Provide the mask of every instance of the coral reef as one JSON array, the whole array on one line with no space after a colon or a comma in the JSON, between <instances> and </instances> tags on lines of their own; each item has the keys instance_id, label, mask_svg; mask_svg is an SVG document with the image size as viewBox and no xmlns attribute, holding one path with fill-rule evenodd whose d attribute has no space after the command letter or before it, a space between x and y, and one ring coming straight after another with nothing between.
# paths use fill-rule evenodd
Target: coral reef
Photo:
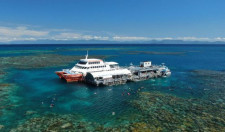
<instances>
[{"instance_id":1,"label":"coral reef","mask_svg":"<svg viewBox=\"0 0 225 132\"><path fill-rule=\"evenodd\" d=\"M32 132L41 131L51 132L54 131L63 131L67 132L69 131L73 132L82 131L103 131L107 132L114 131L122 131L126 132L130 131L135 132L150 132L150 129L148 129L147 124L143 122L133 123L123 125L115 126L110 126L106 127L103 125L95 122L91 122L85 119L79 115L73 114L55 114L51 113L53 114L48 114L38 117L34 117L22 123L15 128L11 129L10 132L23 132L34 131ZM156 129L159 130L161 129Z\"/></svg>"},{"instance_id":2,"label":"coral reef","mask_svg":"<svg viewBox=\"0 0 225 132\"><path fill-rule=\"evenodd\" d=\"M31 118L21 123L16 127L11 130L11 132L18 131L117 131L148 132L155 131L153 132L168 131L213 131L218 132L225 131L225 104L223 100L225 94L223 89L224 83L223 72L205 71L193 71L193 77L197 78L200 82L199 86L205 87L201 90L207 89L205 95L198 98L185 98L176 96L171 94L167 94L158 92L139 92L137 96L130 101L130 105L137 109L137 112L129 112L120 117L115 118L118 124L113 124L109 125L105 124L101 124L85 119L78 115L72 114L50 114L37 116L33 117L36 113L35 111L28 111L24 114L31 115ZM215 80L222 82L217 85L212 84L217 81ZM201 80L206 84L202 85ZM213 93L208 93L211 89Z\"/></svg>"},{"instance_id":3,"label":"coral reef","mask_svg":"<svg viewBox=\"0 0 225 132\"><path fill-rule=\"evenodd\" d=\"M121 53L130 54L146 54L161 55L182 55L188 53L186 52L163 52L149 51L126 51Z\"/></svg>"},{"instance_id":4,"label":"coral reef","mask_svg":"<svg viewBox=\"0 0 225 132\"><path fill-rule=\"evenodd\" d=\"M192 77L195 78L195 82L192 83L198 83L199 85L199 89L201 89L202 90L204 94L203 98L206 98L204 99L209 100L214 103L224 103L225 101L225 72L221 71L217 71L201 70L196 70L192 71Z\"/></svg>"},{"instance_id":5,"label":"coral reef","mask_svg":"<svg viewBox=\"0 0 225 132\"><path fill-rule=\"evenodd\" d=\"M33 50L35 49L31 50L33 49L21 50L0 50L0 54L5 55L13 54L14 55L23 55L30 54L28 55L43 54L48 53L49 55L49 53L53 54L59 52L77 51L90 51L105 50L118 50L129 49L133 49L131 48L127 48L129 47L123 48L112 48L114 47L106 48L69 48L59 47L61 48L50 49L46 50L45 48L45 50L37 49Z\"/></svg>"},{"instance_id":6,"label":"coral reef","mask_svg":"<svg viewBox=\"0 0 225 132\"><path fill-rule=\"evenodd\" d=\"M37 111L28 110L30 111L26 111L25 115L32 115L37 113Z\"/></svg>"},{"instance_id":7,"label":"coral reef","mask_svg":"<svg viewBox=\"0 0 225 132\"><path fill-rule=\"evenodd\" d=\"M4 128L4 125L0 125L0 130Z\"/></svg>"},{"instance_id":8,"label":"coral reef","mask_svg":"<svg viewBox=\"0 0 225 132\"><path fill-rule=\"evenodd\" d=\"M115 48L112 47L108 48L70 48L64 49L66 48L60 48L53 51L90 51L105 50L124 50L125 48L125 50L129 49L133 49L129 47L123 48Z\"/></svg>"},{"instance_id":9,"label":"coral reef","mask_svg":"<svg viewBox=\"0 0 225 132\"><path fill-rule=\"evenodd\" d=\"M24 54L39 54L48 53L52 53L55 51L51 50L2 50L1 49L0 54L6 55L11 54L15 54L19 55Z\"/></svg>"},{"instance_id":10,"label":"coral reef","mask_svg":"<svg viewBox=\"0 0 225 132\"><path fill-rule=\"evenodd\" d=\"M149 123L146 127L152 130L161 129L164 131L168 130L171 131L176 131L180 130L187 131L225 131L225 104L213 104L207 101L199 99L188 99L182 98L167 94L158 93L140 92L139 97L131 102L133 106L140 110L142 113L143 117L138 120Z\"/></svg>"},{"instance_id":11,"label":"coral reef","mask_svg":"<svg viewBox=\"0 0 225 132\"><path fill-rule=\"evenodd\" d=\"M7 76L5 76L5 72L3 76L1 74L0 77L0 118L1 116L2 115L4 110L9 110L15 107L16 107L16 103L15 100L10 100L11 98L11 96L13 96L15 91L17 87L18 86L12 83L6 83Z\"/></svg>"},{"instance_id":12,"label":"coral reef","mask_svg":"<svg viewBox=\"0 0 225 132\"><path fill-rule=\"evenodd\" d=\"M3 70L6 70L2 68L4 67L1 67L0 72L0 80L1 80L6 76L6 72Z\"/></svg>"},{"instance_id":13,"label":"coral reef","mask_svg":"<svg viewBox=\"0 0 225 132\"><path fill-rule=\"evenodd\" d=\"M88 122L84 120L83 121L79 115L71 114L66 114L62 115L56 114L48 114L40 117L35 117L30 119L22 124L11 130L9 131L12 132L28 132L32 131L35 132L44 131L49 132L58 131L62 132L75 131L94 131L98 129L99 129L100 125L92 122Z\"/></svg>"},{"instance_id":14,"label":"coral reef","mask_svg":"<svg viewBox=\"0 0 225 132\"><path fill-rule=\"evenodd\" d=\"M6 130L8 126L7 126L3 123L6 123L5 117L8 117L13 115L14 114L11 110L16 108L20 105L18 103L20 100L20 98L16 96L15 97L15 93L18 87L16 84L12 83L10 83L6 82L7 78L8 77L6 72L1 72L0 75L0 131L5 131L5 128Z\"/></svg>"},{"instance_id":15,"label":"coral reef","mask_svg":"<svg viewBox=\"0 0 225 132\"><path fill-rule=\"evenodd\" d=\"M80 59L85 57L81 56L70 56L54 54L37 54L39 55L30 56L26 56L8 57L0 57L0 67L9 68L27 69L36 68L41 68L59 66L63 66L75 61L76 61ZM110 56L92 56L95 57L104 59L105 58Z\"/></svg>"},{"instance_id":16,"label":"coral reef","mask_svg":"<svg viewBox=\"0 0 225 132\"><path fill-rule=\"evenodd\" d=\"M117 124L111 124L108 122L101 124L72 113L68 114L51 113L52 108L49 112L51 114L41 113L35 109L29 108L21 112L22 119L15 118L15 123L9 127L2 115L14 113L13 118L17 113L11 110L17 108L20 99L15 96L15 92L18 88L18 86L12 82L7 82L7 77L11 73L10 68L23 69L43 68L61 66L66 65L79 59L85 57L79 56L52 54L59 51L61 52L86 50L88 49L63 49L63 48L43 52L41 51L13 51L10 53L22 54L31 54L33 55L8 57L0 57L0 131L22 132L31 131L86 131L130 131L134 132L167 131L218 131L218 132L225 131L225 72L216 71L196 70L191 72L192 83L196 84L198 86L196 90L201 91L201 96L197 97L189 97L175 96L175 94L167 94L159 92L137 92L137 96L131 93L133 99L129 102L131 107L133 106L137 111L129 111L121 117L117 117L117 113L112 117L116 118L112 120L119 123ZM130 51L125 54L151 54L182 55L190 52L162 52L140 51ZM110 48L89 48L96 50L113 50ZM104 58L110 56L93 56L99 58ZM168 89L173 90L171 84ZM42 54L44 53L52 53L50 54ZM10 54L7 50L6 53Z\"/></svg>"},{"instance_id":17,"label":"coral reef","mask_svg":"<svg viewBox=\"0 0 225 132\"><path fill-rule=\"evenodd\" d=\"M81 58L85 58L82 56L71 56L52 54L36 54L38 55L27 56L7 57L0 57L0 68L1 66L0 73L0 123L2 124L7 119L4 119L11 116L16 113L12 111L17 108L20 104L21 106L20 99L21 97L16 96L16 92L20 87L16 84L8 80L8 77L12 74L13 74L10 69L12 68L21 69L28 69L41 68L54 67L58 66L67 65L72 62L79 60ZM23 115L34 115L38 113L35 111L28 111ZM110 56L92 56L95 57L102 58L109 57ZM1 127L2 130L8 128L6 127ZM66 125L63 127L67 127Z\"/></svg>"}]
</instances>

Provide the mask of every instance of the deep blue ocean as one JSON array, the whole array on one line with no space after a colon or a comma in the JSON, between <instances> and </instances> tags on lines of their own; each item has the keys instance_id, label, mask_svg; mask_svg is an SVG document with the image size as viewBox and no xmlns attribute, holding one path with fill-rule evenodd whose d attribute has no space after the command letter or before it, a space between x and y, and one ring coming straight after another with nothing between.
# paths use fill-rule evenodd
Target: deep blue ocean
<instances>
[{"instance_id":1,"label":"deep blue ocean","mask_svg":"<svg viewBox=\"0 0 225 132\"><path fill-rule=\"evenodd\" d=\"M100 45L90 44L88 45L0 45L0 58L29 56L33 56L41 54L55 54L65 56L85 56L88 49L90 58L97 55L108 56L103 61L113 61L118 62L120 66L129 66L131 62L135 65L139 65L139 62L149 60L154 64L160 65L162 62L171 70L172 74L170 77L153 79L137 82L132 82L122 85L103 87L96 87L81 83L66 83L58 78L58 76L54 72L63 69L71 68L75 65L77 61L74 61L65 66L60 66L37 68L18 68L14 67L6 68L7 76L3 83L11 83L17 86L8 96L9 100L13 102L16 106L9 109L3 109L0 115L0 125L4 126L3 130L7 131L34 116L25 116L26 111L35 111L35 116L40 116L47 113L66 114L79 114L86 120L102 124L106 127L121 124L125 122L124 120L118 121L117 118L139 112L138 110L131 106L129 102L138 98L137 92L141 87L145 87L140 91L145 92L155 92L172 95L178 97L187 99L194 98L202 98L205 93L201 90L203 89L196 78L192 78L192 71L198 70L219 71L225 71L225 45L178 45L143 45L137 44L133 45L129 44L118 45ZM54 107L49 106L54 103ZM130 96L126 94L130 92ZM115 112L115 116L111 114Z\"/></svg>"}]
</instances>

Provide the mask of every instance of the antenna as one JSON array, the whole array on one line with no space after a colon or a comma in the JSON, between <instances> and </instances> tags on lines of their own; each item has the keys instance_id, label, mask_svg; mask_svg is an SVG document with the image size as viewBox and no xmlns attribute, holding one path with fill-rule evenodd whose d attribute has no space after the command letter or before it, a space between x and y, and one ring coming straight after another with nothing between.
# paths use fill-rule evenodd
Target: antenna
<instances>
[{"instance_id":1,"label":"antenna","mask_svg":"<svg viewBox=\"0 0 225 132\"><path fill-rule=\"evenodd\" d=\"M88 51L87 49L87 54L85 59L88 59Z\"/></svg>"}]
</instances>

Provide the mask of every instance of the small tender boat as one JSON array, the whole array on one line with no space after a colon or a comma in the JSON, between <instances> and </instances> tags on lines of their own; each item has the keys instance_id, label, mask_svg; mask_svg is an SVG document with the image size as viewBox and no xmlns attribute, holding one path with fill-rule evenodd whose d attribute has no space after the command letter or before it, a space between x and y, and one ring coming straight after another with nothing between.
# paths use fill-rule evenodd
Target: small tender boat
<instances>
[{"instance_id":1,"label":"small tender boat","mask_svg":"<svg viewBox=\"0 0 225 132\"><path fill-rule=\"evenodd\" d=\"M63 79L67 81L68 82L74 82L83 81L83 74L81 73L70 74L70 72L66 70L62 70L64 71L57 71L56 74L61 78L59 79Z\"/></svg>"}]
</instances>

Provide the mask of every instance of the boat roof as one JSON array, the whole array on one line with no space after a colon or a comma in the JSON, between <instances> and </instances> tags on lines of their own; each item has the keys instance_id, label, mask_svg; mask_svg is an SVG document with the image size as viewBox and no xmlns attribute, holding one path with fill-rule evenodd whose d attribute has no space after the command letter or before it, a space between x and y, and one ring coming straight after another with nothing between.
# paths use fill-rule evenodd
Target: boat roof
<instances>
[{"instance_id":1,"label":"boat roof","mask_svg":"<svg viewBox=\"0 0 225 132\"><path fill-rule=\"evenodd\" d=\"M144 71L151 70L155 70L155 68L149 67L141 67L137 66L133 66L128 68L132 71Z\"/></svg>"},{"instance_id":2,"label":"boat roof","mask_svg":"<svg viewBox=\"0 0 225 132\"><path fill-rule=\"evenodd\" d=\"M90 58L92 59L80 59L80 61L86 62L99 61L103 61L100 59Z\"/></svg>"},{"instance_id":3,"label":"boat roof","mask_svg":"<svg viewBox=\"0 0 225 132\"><path fill-rule=\"evenodd\" d=\"M94 72L90 72L90 75L91 73L94 78L97 77L101 77L105 78L108 77L112 77L112 75L118 75L127 74L131 74L131 72L127 69L117 69L119 70L106 71Z\"/></svg>"},{"instance_id":4,"label":"boat roof","mask_svg":"<svg viewBox=\"0 0 225 132\"><path fill-rule=\"evenodd\" d=\"M117 65L119 63L115 62L105 62L105 64L110 65Z\"/></svg>"},{"instance_id":5,"label":"boat roof","mask_svg":"<svg viewBox=\"0 0 225 132\"><path fill-rule=\"evenodd\" d=\"M150 61L140 61L143 62L152 62Z\"/></svg>"}]
</instances>

